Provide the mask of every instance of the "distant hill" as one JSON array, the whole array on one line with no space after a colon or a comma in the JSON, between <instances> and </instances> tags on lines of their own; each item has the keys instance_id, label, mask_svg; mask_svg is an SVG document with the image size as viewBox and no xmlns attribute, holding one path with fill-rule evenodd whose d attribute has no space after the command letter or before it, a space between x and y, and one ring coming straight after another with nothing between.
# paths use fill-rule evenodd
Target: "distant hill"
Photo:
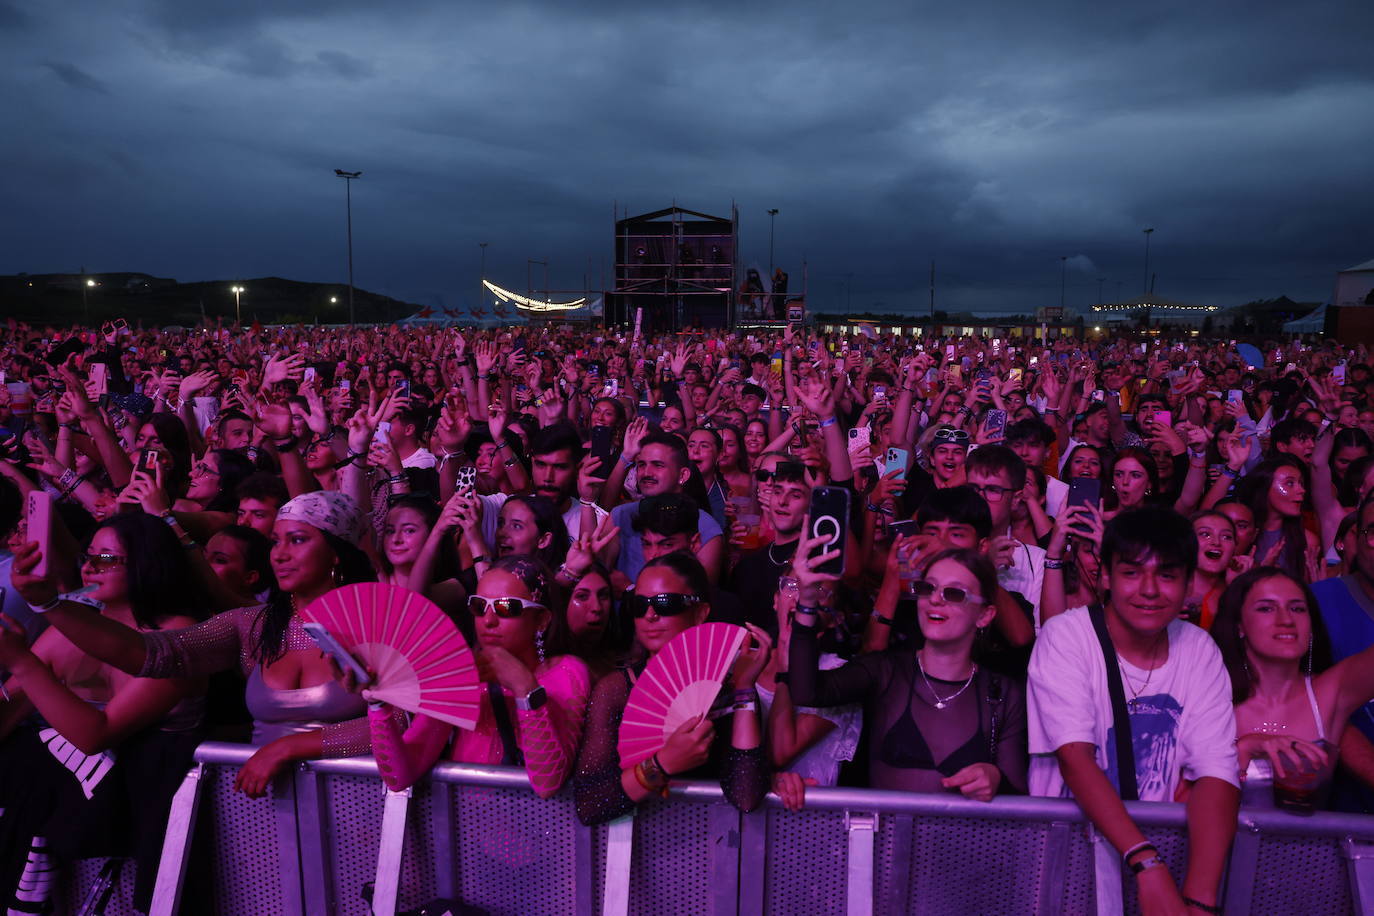
<instances>
[{"instance_id":1,"label":"distant hill","mask_svg":"<svg viewBox=\"0 0 1374 916\"><path fill-rule=\"evenodd\" d=\"M87 309L94 324L118 317L148 325L195 325L203 319L234 321L236 300L230 288L236 285L246 289L240 296L243 323L343 323L349 320L347 285L312 283L274 277L185 283L135 272L97 274L23 274L0 277L0 315L37 324L67 325L82 322ZM357 322L361 323L393 321L415 313L420 306L355 288L354 295Z\"/></svg>"}]
</instances>

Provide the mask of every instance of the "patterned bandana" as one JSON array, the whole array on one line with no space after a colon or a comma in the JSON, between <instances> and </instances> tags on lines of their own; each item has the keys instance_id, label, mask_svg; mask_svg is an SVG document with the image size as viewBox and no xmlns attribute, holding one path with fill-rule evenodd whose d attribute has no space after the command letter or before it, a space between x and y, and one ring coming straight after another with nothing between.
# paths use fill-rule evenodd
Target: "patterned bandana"
<instances>
[{"instance_id":1,"label":"patterned bandana","mask_svg":"<svg viewBox=\"0 0 1374 916\"><path fill-rule=\"evenodd\" d=\"M355 546L360 546L363 534L363 513L351 497L338 491L313 491L295 497L282 506L277 515L277 520L300 521L338 537Z\"/></svg>"}]
</instances>

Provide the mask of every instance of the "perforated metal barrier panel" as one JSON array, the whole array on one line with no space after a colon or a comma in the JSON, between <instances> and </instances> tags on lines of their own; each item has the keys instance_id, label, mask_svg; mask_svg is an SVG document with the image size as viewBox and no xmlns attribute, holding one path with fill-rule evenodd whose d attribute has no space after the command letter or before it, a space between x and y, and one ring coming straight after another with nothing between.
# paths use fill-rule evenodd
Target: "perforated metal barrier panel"
<instances>
[{"instance_id":1,"label":"perforated metal barrier panel","mask_svg":"<svg viewBox=\"0 0 1374 916\"><path fill-rule=\"evenodd\" d=\"M252 748L206 744L173 809L153 914L370 914L362 889L374 883L385 912L413 910L441 896L491 914L782 914L805 913L947 914L1138 913L1132 880L1124 879L1109 847L1102 856L1076 805L1058 800L1014 798L983 805L958 798L855 790L810 790L804 812L786 812L771 798L761 810L743 815L725 802L717 785L688 784L667 801L644 804L631 822L587 829L576 821L570 789L547 801L533 795L521 770L444 764L408 797L386 795L369 759L315 762L280 779L268 799L250 800L232 789L233 776ZM1314 916L1374 912L1374 818L1327 814L1302 819L1279 812L1244 812L1230 859L1224 893L1227 914ZM1179 878L1187 860L1185 813L1180 805L1131 805L1131 812ZM67 873L59 913L75 913L102 863L92 860ZM105 914L131 914L132 864L125 867ZM617 859L607 846L631 835L627 870L607 869Z\"/></svg>"}]
</instances>

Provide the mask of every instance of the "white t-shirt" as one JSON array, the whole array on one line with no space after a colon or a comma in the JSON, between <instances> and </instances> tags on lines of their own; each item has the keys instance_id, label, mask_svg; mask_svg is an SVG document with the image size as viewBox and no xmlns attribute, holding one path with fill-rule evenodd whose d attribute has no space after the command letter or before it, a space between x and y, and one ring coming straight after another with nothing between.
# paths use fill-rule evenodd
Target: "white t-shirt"
<instances>
[{"instance_id":1,"label":"white t-shirt","mask_svg":"<svg viewBox=\"0 0 1374 916\"><path fill-rule=\"evenodd\" d=\"M1045 476L1046 488L1045 498L1046 514L1052 518L1057 518L1062 509L1069 490L1069 485L1061 479L1049 476Z\"/></svg>"},{"instance_id":2,"label":"white t-shirt","mask_svg":"<svg viewBox=\"0 0 1374 916\"><path fill-rule=\"evenodd\" d=\"M582 504L574 498L571 502L569 509L563 513L562 517L571 542L576 540L580 535L582 512ZM596 522L599 526L602 519L611 514L597 503L591 503L595 513Z\"/></svg>"},{"instance_id":3,"label":"white t-shirt","mask_svg":"<svg viewBox=\"0 0 1374 916\"><path fill-rule=\"evenodd\" d=\"M1017 540L1017 544L1013 552L1013 566L997 570L999 584L1009 592L1015 592L1032 605L1035 629L1040 630L1040 609L1046 551L1035 544L1026 544Z\"/></svg>"},{"instance_id":4,"label":"white t-shirt","mask_svg":"<svg viewBox=\"0 0 1374 916\"><path fill-rule=\"evenodd\" d=\"M1122 676L1130 713L1139 798L1148 801L1172 801L1180 780L1214 777L1239 786L1235 720L1231 699L1231 683L1216 644L1203 629L1177 619L1167 627L1168 655L1164 664L1149 673L1121 660ZM1113 720L1104 659L1087 608L1075 608L1046 622L1035 643L1028 674L1029 788L1033 796L1071 797L1053 752L1068 743L1082 742L1095 746L1097 763L1116 785Z\"/></svg>"},{"instance_id":5,"label":"white t-shirt","mask_svg":"<svg viewBox=\"0 0 1374 916\"><path fill-rule=\"evenodd\" d=\"M833 786L837 784L840 767L844 761L853 761L862 734L863 712L861 704L853 703L832 707L794 707L797 713L815 715L829 720L835 726L819 741L781 769L802 776L816 779L819 786ZM776 694L758 685L760 720L766 724ZM831 653L823 653L819 659L819 670L831 670L844 666L845 660Z\"/></svg>"}]
</instances>

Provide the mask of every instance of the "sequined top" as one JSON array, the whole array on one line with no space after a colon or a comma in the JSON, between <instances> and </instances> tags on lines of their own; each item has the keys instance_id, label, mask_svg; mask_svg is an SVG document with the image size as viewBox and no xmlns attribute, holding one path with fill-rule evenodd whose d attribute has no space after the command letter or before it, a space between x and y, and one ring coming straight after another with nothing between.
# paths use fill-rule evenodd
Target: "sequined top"
<instances>
[{"instance_id":1,"label":"sequined top","mask_svg":"<svg viewBox=\"0 0 1374 916\"><path fill-rule=\"evenodd\" d=\"M247 678L258 665L256 655L264 604L226 611L196 625L176 630L142 632L147 656L138 677L181 678L204 676L232 668L237 664L241 673ZM370 731L365 715L322 725L324 757L344 757L365 755L371 752ZM300 619L293 615L287 626L284 642L284 651L312 650L318 648L303 629ZM324 718L311 714L310 719Z\"/></svg>"}]
</instances>

